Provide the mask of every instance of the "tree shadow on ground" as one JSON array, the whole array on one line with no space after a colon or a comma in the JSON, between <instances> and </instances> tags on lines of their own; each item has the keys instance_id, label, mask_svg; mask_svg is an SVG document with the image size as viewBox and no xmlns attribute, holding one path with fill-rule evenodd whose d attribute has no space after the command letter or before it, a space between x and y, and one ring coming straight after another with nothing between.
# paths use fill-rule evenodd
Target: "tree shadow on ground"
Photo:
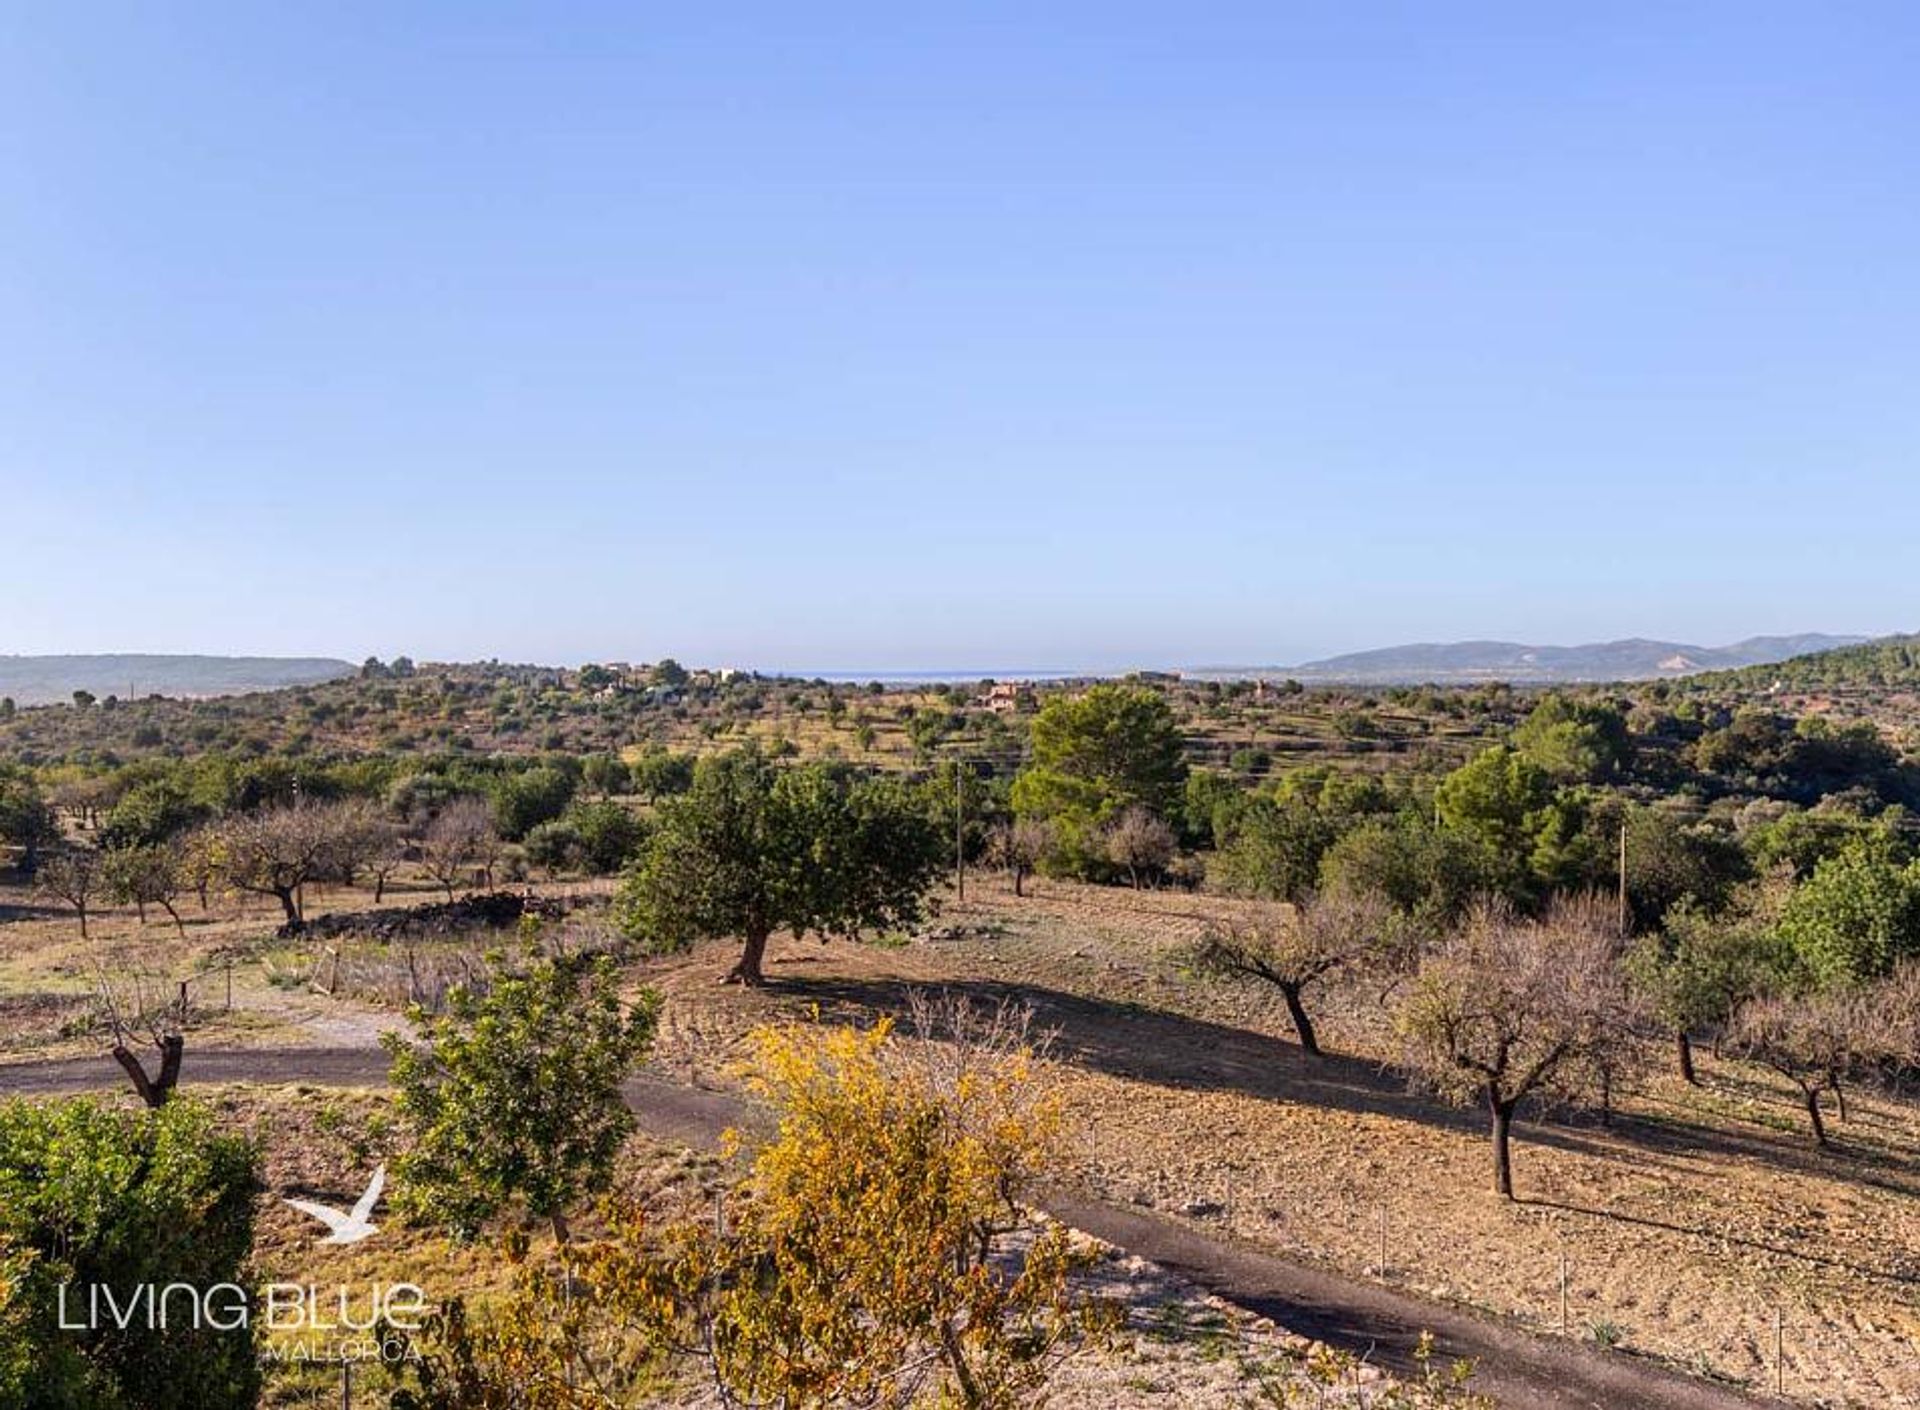
<instances>
[{"instance_id":1,"label":"tree shadow on ground","mask_svg":"<svg viewBox=\"0 0 1920 1410\"><path fill-rule=\"evenodd\" d=\"M903 1017L913 990L958 996L986 1006L1008 1003L1031 1006L1036 1029L1052 1035L1051 1058L1105 1074L1185 1091L1221 1091L1402 1120L1476 1134L1485 1130L1481 1112L1447 1105L1418 1091L1400 1068L1335 1052L1309 1056L1288 1040L1136 1003L1101 999L1033 984L984 979L922 984L901 980L822 978L775 981L769 989L816 1004L825 1017L853 1023L881 1014ZM1920 1195L1920 1160L1881 1150L1815 1150L1791 1139L1709 1126L1679 1115L1649 1119L1621 1113L1608 1128L1587 1117L1545 1122L1537 1108L1515 1133L1531 1143L1677 1173L1699 1174L1682 1163L1702 1155L1735 1156L1805 1173L1835 1175L1907 1195Z\"/></svg>"},{"instance_id":2,"label":"tree shadow on ground","mask_svg":"<svg viewBox=\"0 0 1920 1410\"><path fill-rule=\"evenodd\" d=\"M1845 1271L1871 1279L1909 1285L1920 1285L1920 1271L1876 1268L1825 1255L1818 1254L1716 1229L1679 1223L1539 1197L1522 1196L1515 1199L1519 1205L1579 1214L1605 1220L1689 1236Z\"/></svg>"}]
</instances>

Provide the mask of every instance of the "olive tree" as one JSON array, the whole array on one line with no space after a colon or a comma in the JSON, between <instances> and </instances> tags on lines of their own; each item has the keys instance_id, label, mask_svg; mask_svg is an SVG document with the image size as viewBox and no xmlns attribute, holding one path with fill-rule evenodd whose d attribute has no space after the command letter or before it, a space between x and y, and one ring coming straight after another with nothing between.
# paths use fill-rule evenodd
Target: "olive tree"
<instances>
[{"instance_id":1,"label":"olive tree","mask_svg":"<svg viewBox=\"0 0 1920 1410\"><path fill-rule=\"evenodd\" d=\"M689 791L663 803L659 825L625 879L617 899L617 917L624 932L656 948L683 948L700 939L740 937L742 955L728 981L760 985L767 942L774 931L850 935L916 921L945 858L945 835L912 791L897 780L863 777L845 767L820 764L782 768L751 748L701 760Z\"/></svg>"}]
</instances>

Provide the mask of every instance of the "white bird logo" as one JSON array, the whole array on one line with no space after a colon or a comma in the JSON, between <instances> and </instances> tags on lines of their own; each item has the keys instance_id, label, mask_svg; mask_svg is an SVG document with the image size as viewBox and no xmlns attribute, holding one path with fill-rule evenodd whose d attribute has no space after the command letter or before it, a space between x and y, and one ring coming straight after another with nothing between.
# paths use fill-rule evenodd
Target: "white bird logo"
<instances>
[{"instance_id":1,"label":"white bird logo","mask_svg":"<svg viewBox=\"0 0 1920 1410\"><path fill-rule=\"evenodd\" d=\"M343 1214L331 1207L300 1199L285 1199L285 1203L323 1223L332 1232L320 1244L351 1244L362 1240L377 1232L377 1227L368 1220L384 1186L385 1168L383 1164L375 1170L368 1186L349 1214Z\"/></svg>"}]
</instances>

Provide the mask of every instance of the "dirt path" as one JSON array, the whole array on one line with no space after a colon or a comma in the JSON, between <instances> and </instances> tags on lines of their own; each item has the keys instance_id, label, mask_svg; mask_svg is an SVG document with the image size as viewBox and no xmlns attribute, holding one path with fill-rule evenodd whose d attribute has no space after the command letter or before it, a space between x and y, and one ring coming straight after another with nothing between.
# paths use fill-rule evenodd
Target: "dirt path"
<instances>
[{"instance_id":1,"label":"dirt path","mask_svg":"<svg viewBox=\"0 0 1920 1410\"><path fill-rule=\"evenodd\" d=\"M1515 1410L1741 1410L1775 1402L1752 1398L1616 1353L1533 1335L1475 1313L1283 1258L1209 1234L1166 1216L1054 1190L1041 1203L1054 1217L1165 1268L1196 1286L1271 1319L1291 1331L1360 1354L1393 1371L1407 1372L1421 1330L1433 1332L1440 1356L1469 1358L1477 1364L1475 1387ZM371 1087L385 1082L389 1063L384 1052L367 1046L270 1050L206 1050L189 1054L185 1076L191 1083L273 1083ZM650 1134L692 1145L708 1145L750 1113L737 1096L642 1075L626 1083L626 1096ZM0 1065L0 1097L77 1092L119 1086L125 1077L103 1057Z\"/></svg>"}]
</instances>

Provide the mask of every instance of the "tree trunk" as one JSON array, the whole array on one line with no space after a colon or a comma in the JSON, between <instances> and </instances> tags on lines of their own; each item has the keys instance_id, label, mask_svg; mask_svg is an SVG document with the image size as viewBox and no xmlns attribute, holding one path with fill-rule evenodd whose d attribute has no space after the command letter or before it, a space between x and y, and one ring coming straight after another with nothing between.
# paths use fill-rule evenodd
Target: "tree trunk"
<instances>
[{"instance_id":1,"label":"tree trunk","mask_svg":"<svg viewBox=\"0 0 1920 1410\"><path fill-rule=\"evenodd\" d=\"M762 930L746 935L742 956L723 981L727 983L736 983L751 987L764 985L763 962L770 932Z\"/></svg>"},{"instance_id":2,"label":"tree trunk","mask_svg":"<svg viewBox=\"0 0 1920 1410\"><path fill-rule=\"evenodd\" d=\"M177 909L170 900L163 900L161 903L174 923L179 936L184 940L185 936L184 923Z\"/></svg>"},{"instance_id":3,"label":"tree trunk","mask_svg":"<svg viewBox=\"0 0 1920 1410\"><path fill-rule=\"evenodd\" d=\"M1806 1106L1816 1147L1823 1149L1827 1148L1829 1144L1819 1100L1819 1087L1808 1087L1804 1089Z\"/></svg>"},{"instance_id":4,"label":"tree trunk","mask_svg":"<svg viewBox=\"0 0 1920 1410\"><path fill-rule=\"evenodd\" d=\"M1017 898L1023 897L1023 886L1025 874L1024 868L1017 866L1013 869L1014 893Z\"/></svg>"},{"instance_id":5,"label":"tree trunk","mask_svg":"<svg viewBox=\"0 0 1920 1410\"><path fill-rule=\"evenodd\" d=\"M1849 1120L1847 1101L1844 1086L1837 1077L1831 1080L1831 1088L1836 1098L1840 1120L1844 1122Z\"/></svg>"},{"instance_id":6,"label":"tree trunk","mask_svg":"<svg viewBox=\"0 0 1920 1410\"><path fill-rule=\"evenodd\" d=\"M554 1212L549 1217L551 1229L558 1244L565 1246L570 1243L570 1226L564 1214L560 1212Z\"/></svg>"},{"instance_id":7,"label":"tree trunk","mask_svg":"<svg viewBox=\"0 0 1920 1410\"><path fill-rule=\"evenodd\" d=\"M1689 1034L1684 1029L1676 1034L1676 1049L1680 1074L1688 1084L1696 1086L1701 1085L1694 1065L1693 1050Z\"/></svg>"},{"instance_id":8,"label":"tree trunk","mask_svg":"<svg viewBox=\"0 0 1920 1410\"><path fill-rule=\"evenodd\" d=\"M1302 1002L1299 985L1284 985L1279 986L1302 1051L1307 1054L1318 1056L1320 1052L1315 1031Z\"/></svg>"},{"instance_id":9,"label":"tree trunk","mask_svg":"<svg viewBox=\"0 0 1920 1410\"><path fill-rule=\"evenodd\" d=\"M178 1082L183 1054L184 1038L176 1034L160 1039L161 1061L157 1076L149 1078L138 1058L123 1044L116 1044L111 1054L125 1071L145 1105L151 1109L163 1108Z\"/></svg>"},{"instance_id":10,"label":"tree trunk","mask_svg":"<svg viewBox=\"0 0 1920 1410\"><path fill-rule=\"evenodd\" d=\"M293 888L276 888L273 893L282 905L289 926L297 930L302 927L303 921L294 897Z\"/></svg>"},{"instance_id":11,"label":"tree trunk","mask_svg":"<svg viewBox=\"0 0 1920 1410\"><path fill-rule=\"evenodd\" d=\"M1510 1152L1511 1120L1515 1103L1501 1100L1489 1091L1489 1105L1492 1121L1491 1135L1494 1184L1497 1193L1508 1199L1513 1198Z\"/></svg>"}]
</instances>

